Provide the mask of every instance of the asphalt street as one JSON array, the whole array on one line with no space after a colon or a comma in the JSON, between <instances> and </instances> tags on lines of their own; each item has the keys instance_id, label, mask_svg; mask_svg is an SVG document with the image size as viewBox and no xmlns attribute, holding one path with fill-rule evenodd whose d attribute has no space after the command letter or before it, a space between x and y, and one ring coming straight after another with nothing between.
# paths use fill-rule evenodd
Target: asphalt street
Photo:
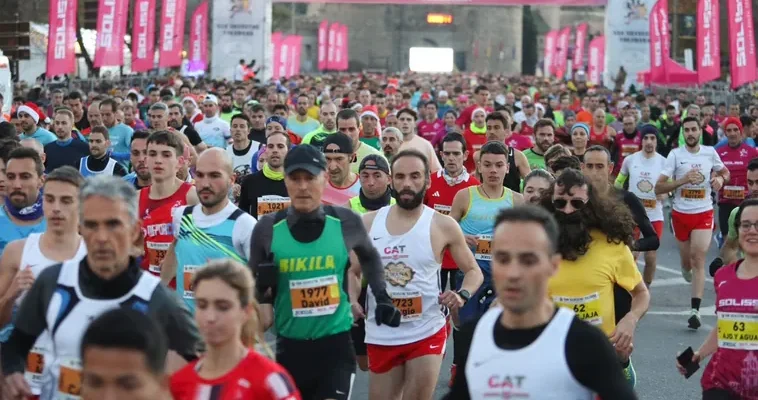
<instances>
[{"instance_id":1,"label":"asphalt street","mask_svg":"<svg viewBox=\"0 0 758 400\"><path fill-rule=\"evenodd\" d=\"M651 305L648 313L640 322L634 339L635 347L632 358L637 374L637 391L639 399L650 400L671 400L700 398L701 394L699 380L705 365L687 381L678 373L675 366L675 356L689 346L696 350L714 326L715 321L713 280L707 275L705 295L701 307L703 325L697 332L687 328L690 304L690 287L681 276L677 244L670 230L665 229L658 255L657 270L654 282L651 288ZM448 344L448 351L440 373L435 399L440 399L448 390L447 384L450 377L450 365L452 361L452 339ZM368 374L358 371L354 384L352 400L368 400ZM717 254L716 246L713 241L707 259L706 266ZM266 339L274 339L268 333Z\"/></svg>"}]
</instances>

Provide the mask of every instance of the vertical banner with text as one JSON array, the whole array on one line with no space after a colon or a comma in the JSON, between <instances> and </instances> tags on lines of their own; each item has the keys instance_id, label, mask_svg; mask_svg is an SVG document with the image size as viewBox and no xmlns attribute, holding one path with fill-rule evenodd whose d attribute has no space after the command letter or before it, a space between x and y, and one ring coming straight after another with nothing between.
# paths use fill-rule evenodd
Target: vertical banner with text
<instances>
[{"instance_id":1,"label":"vertical banner with text","mask_svg":"<svg viewBox=\"0 0 758 400\"><path fill-rule=\"evenodd\" d=\"M611 88L615 87L615 80L622 66L626 73L626 80L623 85L623 90L628 89L629 85L635 83L639 72L648 70L651 66L649 28L649 14L656 0L637 0L633 2L626 0L608 0L606 7L604 32L606 48L605 47L604 86Z\"/></svg>"},{"instance_id":2,"label":"vertical banner with text","mask_svg":"<svg viewBox=\"0 0 758 400\"><path fill-rule=\"evenodd\" d=\"M543 74L546 78L553 75L554 70L553 66L555 61L555 56L556 44L558 32L554 30L547 33L545 37L544 44Z\"/></svg>"},{"instance_id":3,"label":"vertical banner with text","mask_svg":"<svg viewBox=\"0 0 758 400\"><path fill-rule=\"evenodd\" d=\"M339 24L335 22L330 24L328 30L327 53L327 70L335 70L337 67L335 63L336 55L335 53L336 49L336 37L338 32Z\"/></svg>"},{"instance_id":4,"label":"vertical banner with text","mask_svg":"<svg viewBox=\"0 0 758 400\"><path fill-rule=\"evenodd\" d=\"M95 51L94 67L98 68L108 66L121 66L124 62L124 38L126 34L126 28L128 16L128 6L129 0L100 0L98 9L97 28L97 35Z\"/></svg>"},{"instance_id":5,"label":"vertical banner with text","mask_svg":"<svg viewBox=\"0 0 758 400\"><path fill-rule=\"evenodd\" d=\"M182 62L182 57L184 33L186 8L186 0L163 0L162 4L161 25L160 50L159 55L159 68L180 66Z\"/></svg>"},{"instance_id":6,"label":"vertical banner with text","mask_svg":"<svg viewBox=\"0 0 758 400\"><path fill-rule=\"evenodd\" d=\"M587 36L588 28L588 23L583 23L576 27L575 38L575 42L574 55L572 65L573 70L579 70L584 71L584 66L585 48Z\"/></svg>"},{"instance_id":7,"label":"vertical banner with text","mask_svg":"<svg viewBox=\"0 0 758 400\"><path fill-rule=\"evenodd\" d=\"M342 66L341 71L347 71L349 66L349 34L348 36L349 29L347 25L343 25L341 30L343 39L342 42Z\"/></svg>"},{"instance_id":8,"label":"vertical banner with text","mask_svg":"<svg viewBox=\"0 0 758 400\"><path fill-rule=\"evenodd\" d=\"M190 41L188 62L189 66L188 70L191 72L206 71L208 66L208 1L203 1L195 10L190 21Z\"/></svg>"},{"instance_id":9,"label":"vertical banner with text","mask_svg":"<svg viewBox=\"0 0 758 400\"><path fill-rule=\"evenodd\" d=\"M333 64L331 69L334 70L341 71L343 63L342 59L343 53L343 47L344 41L343 35L343 25L338 23L335 30L335 36L334 55Z\"/></svg>"},{"instance_id":10,"label":"vertical banner with text","mask_svg":"<svg viewBox=\"0 0 758 400\"><path fill-rule=\"evenodd\" d=\"M272 69L273 67L272 79L280 79L280 68L279 64L281 47L283 38L281 32L273 32L271 36L273 57L273 62Z\"/></svg>"},{"instance_id":11,"label":"vertical banner with text","mask_svg":"<svg viewBox=\"0 0 758 400\"><path fill-rule=\"evenodd\" d=\"M248 0L244 1L230 0L215 0L211 2L212 12L212 33L211 76L216 79L233 79L235 71L241 58L248 64L252 61L256 61L256 66L261 68L258 78L264 81L271 78L274 70L273 66L275 60L272 55L271 24L271 0Z\"/></svg>"},{"instance_id":12,"label":"vertical banner with text","mask_svg":"<svg viewBox=\"0 0 758 400\"><path fill-rule=\"evenodd\" d=\"M131 68L132 72L147 72L154 68L155 48L154 49L155 37L155 10L156 0L135 0L133 15L133 23L131 54L132 63Z\"/></svg>"},{"instance_id":13,"label":"vertical banner with text","mask_svg":"<svg viewBox=\"0 0 758 400\"><path fill-rule=\"evenodd\" d=\"M300 72L300 56L302 37L297 35L293 35L289 37L289 48L290 54L288 58L289 62L288 68L287 73L288 71L287 77L289 78L298 75Z\"/></svg>"},{"instance_id":14,"label":"vertical banner with text","mask_svg":"<svg viewBox=\"0 0 758 400\"><path fill-rule=\"evenodd\" d=\"M328 35L328 31L329 23L327 20L322 20L319 26L318 31L318 70L323 71L327 70L328 66L327 59Z\"/></svg>"},{"instance_id":15,"label":"vertical banner with text","mask_svg":"<svg viewBox=\"0 0 758 400\"><path fill-rule=\"evenodd\" d=\"M557 40L556 59L554 63L555 67L555 73L558 78L561 79L563 78L566 72L568 53L569 44L569 40L571 29L570 27L565 27L559 31Z\"/></svg>"},{"instance_id":16,"label":"vertical banner with text","mask_svg":"<svg viewBox=\"0 0 758 400\"><path fill-rule=\"evenodd\" d=\"M50 0L49 5L49 22L48 43L46 65L46 74L49 79L57 75L73 73L76 71L76 59L75 50L76 38L77 12L78 0Z\"/></svg>"},{"instance_id":17,"label":"vertical banner with text","mask_svg":"<svg viewBox=\"0 0 758 400\"><path fill-rule=\"evenodd\" d=\"M720 60L720 41L719 4L718 0L698 0L697 13L697 46L696 50L697 56L697 65L698 83L701 84L718 79L721 75Z\"/></svg>"},{"instance_id":18,"label":"vertical banner with text","mask_svg":"<svg viewBox=\"0 0 758 400\"><path fill-rule=\"evenodd\" d=\"M600 36L595 38L589 43L588 59L588 81L598 85L602 83L603 79L602 79L604 70L603 70L605 63L605 36Z\"/></svg>"},{"instance_id":19,"label":"vertical banner with text","mask_svg":"<svg viewBox=\"0 0 758 400\"><path fill-rule=\"evenodd\" d=\"M667 81L666 66L666 61L670 56L669 50L668 21L668 4L667 0L658 0L650 12L649 29L650 43L649 56L651 61L650 74L652 83L663 83Z\"/></svg>"},{"instance_id":20,"label":"vertical banner with text","mask_svg":"<svg viewBox=\"0 0 758 400\"><path fill-rule=\"evenodd\" d=\"M727 17L729 32L731 87L736 88L745 84L753 82L758 79L756 68L756 58L754 40L754 30L752 12L752 2L749 0L727 0Z\"/></svg>"}]
</instances>

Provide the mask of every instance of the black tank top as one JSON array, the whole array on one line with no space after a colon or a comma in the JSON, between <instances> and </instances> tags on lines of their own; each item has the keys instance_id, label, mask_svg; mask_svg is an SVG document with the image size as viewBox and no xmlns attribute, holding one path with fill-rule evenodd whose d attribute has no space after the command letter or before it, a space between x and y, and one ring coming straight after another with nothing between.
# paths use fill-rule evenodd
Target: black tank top
<instances>
[{"instance_id":1,"label":"black tank top","mask_svg":"<svg viewBox=\"0 0 758 400\"><path fill-rule=\"evenodd\" d=\"M508 150L509 170L504 179L503 185L508 188L517 193L520 193L521 188L520 185L521 180L520 176L520 172L516 164L515 159L515 153L513 148L509 146Z\"/></svg>"}]
</instances>

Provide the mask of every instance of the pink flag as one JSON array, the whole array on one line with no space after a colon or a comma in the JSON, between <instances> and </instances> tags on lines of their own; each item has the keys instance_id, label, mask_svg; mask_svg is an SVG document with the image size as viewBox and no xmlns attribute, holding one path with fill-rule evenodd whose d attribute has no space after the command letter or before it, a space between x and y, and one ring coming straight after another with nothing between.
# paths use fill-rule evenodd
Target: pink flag
<instances>
[{"instance_id":1,"label":"pink flag","mask_svg":"<svg viewBox=\"0 0 758 400\"><path fill-rule=\"evenodd\" d=\"M182 62L182 58L184 31L186 8L186 0L163 0L162 4L160 52L159 63L159 67L169 67L180 66Z\"/></svg>"},{"instance_id":2,"label":"pink flag","mask_svg":"<svg viewBox=\"0 0 758 400\"><path fill-rule=\"evenodd\" d=\"M349 28L345 25L342 25L342 30L341 28L343 38L341 52L342 50L342 66L341 71L347 71L349 66L349 37L348 32Z\"/></svg>"},{"instance_id":3,"label":"pink flag","mask_svg":"<svg viewBox=\"0 0 758 400\"><path fill-rule=\"evenodd\" d=\"M278 60L277 64L278 72L278 79L283 78L287 76L288 68L289 70L290 42L289 37L282 37L279 41Z\"/></svg>"},{"instance_id":4,"label":"pink flag","mask_svg":"<svg viewBox=\"0 0 758 400\"><path fill-rule=\"evenodd\" d=\"M334 70L338 67L335 63L336 55L336 37L338 32L339 24L337 23L331 23L328 30L328 35L327 58L327 70Z\"/></svg>"},{"instance_id":5,"label":"pink flag","mask_svg":"<svg viewBox=\"0 0 758 400\"><path fill-rule=\"evenodd\" d=\"M558 33L558 31L553 30L546 34L544 43L545 47L544 49L543 72L546 77L551 76L554 72L554 65L556 57L555 55L556 51L556 44Z\"/></svg>"},{"instance_id":6,"label":"pink flag","mask_svg":"<svg viewBox=\"0 0 758 400\"><path fill-rule=\"evenodd\" d=\"M559 32L557 42L556 60L555 64L556 68L556 76L562 79L566 71L568 54L569 39L570 35L571 29L570 27L565 27Z\"/></svg>"},{"instance_id":7,"label":"pink flag","mask_svg":"<svg viewBox=\"0 0 758 400\"><path fill-rule=\"evenodd\" d=\"M335 32L335 36L334 54L333 65L331 69L341 71L343 67L343 59L342 61L343 53L344 42L343 31L343 25L338 23Z\"/></svg>"},{"instance_id":8,"label":"pink flag","mask_svg":"<svg viewBox=\"0 0 758 400\"><path fill-rule=\"evenodd\" d=\"M76 71L75 59L76 27L77 10L78 0L50 0L49 5L49 21L48 44L46 66L46 74L48 78L60 75L72 73Z\"/></svg>"},{"instance_id":9,"label":"pink flag","mask_svg":"<svg viewBox=\"0 0 758 400\"><path fill-rule=\"evenodd\" d=\"M132 44L131 50L132 62L131 70L134 72L146 72L154 68L154 62L155 22L155 4L156 0L135 0L133 19Z\"/></svg>"},{"instance_id":10,"label":"pink flag","mask_svg":"<svg viewBox=\"0 0 758 400\"><path fill-rule=\"evenodd\" d=\"M329 24L327 20L322 20L319 26L318 31L318 68L321 72L328 68L327 63L328 31L328 26Z\"/></svg>"},{"instance_id":11,"label":"pink flag","mask_svg":"<svg viewBox=\"0 0 758 400\"><path fill-rule=\"evenodd\" d=\"M190 22L190 35L189 58L189 72L202 71L206 71L208 63L208 2L204 1L195 9Z\"/></svg>"},{"instance_id":12,"label":"pink flag","mask_svg":"<svg viewBox=\"0 0 758 400\"><path fill-rule=\"evenodd\" d=\"M573 70L584 70L585 43L587 38L588 24L586 23L582 23L576 28L575 39L574 57L573 59L572 66Z\"/></svg>"},{"instance_id":13,"label":"pink flag","mask_svg":"<svg viewBox=\"0 0 758 400\"><path fill-rule=\"evenodd\" d=\"M650 41L651 79L652 83L664 83L666 80L666 61L669 57L668 14L668 5L667 0L658 0L652 8L650 13L649 20L650 27L649 32Z\"/></svg>"},{"instance_id":14,"label":"pink flag","mask_svg":"<svg viewBox=\"0 0 758 400\"><path fill-rule=\"evenodd\" d=\"M280 78L280 67L279 63L280 59L280 54L282 42L282 32L273 32L271 37L273 53L272 78L276 80Z\"/></svg>"},{"instance_id":15,"label":"pink flag","mask_svg":"<svg viewBox=\"0 0 758 400\"><path fill-rule=\"evenodd\" d=\"M97 32L94 65L97 68L105 66L119 66L123 64L124 53L123 50L123 42L126 32L126 26L128 15L128 0L100 0L98 9Z\"/></svg>"},{"instance_id":16,"label":"pink flag","mask_svg":"<svg viewBox=\"0 0 758 400\"><path fill-rule=\"evenodd\" d=\"M604 65L605 39L603 35L595 38L590 42L589 47L588 77L588 81L597 85L601 84Z\"/></svg>"},{"instance_id":17,"label":"pink flag","mask_svg":"<svg viewBox=\"0 0 758 400\"><path fill-rule=\"evenodd\" d=\"M753 33L752 4L750 0L727 0L727 9L729 28L730 57L731 87L736 88L743 85L757 80L756 59Z\"/></svg>"},{"instance_id":18,"label":"pink flag","mask_svg":"<svg viewBox=\"0 0 758 400\"><path fill-rule=\"evenodd\" d=\"M302 48L302 36L295 36L293 47L293 51L291 59L292 59L292 72L291 76L295 76L300 75L301 58Z\"/></svg>"}]
</instances>

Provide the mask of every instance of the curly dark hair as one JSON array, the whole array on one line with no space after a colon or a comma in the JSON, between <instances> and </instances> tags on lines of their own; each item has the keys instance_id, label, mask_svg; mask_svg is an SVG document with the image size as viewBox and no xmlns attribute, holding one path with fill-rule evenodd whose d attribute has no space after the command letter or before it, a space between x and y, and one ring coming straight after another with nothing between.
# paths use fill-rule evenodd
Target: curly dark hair
<instances>
[{"instance_id":1,"label":"curly dark hair","mask_svg":"<svg viewBox=\"0 0 758 400\"><path fill-rule=\"evenodd\" d=\"M631 212L624 202L616 198L614 194L606 195L601 193L594 189L587 178L578 170L569 168L563 171L541 198L540 204L557 217L561 231L558 250L564 259L574 261L587 252L592 239L590 234L591 230L597 230L606 235L609 243L624 244L632 248L634 242L633 231L635 224ZM580 210L576 211L580 216L577 221L568 222L565 214L555 209L552 201L556 186L560 186L564 190L569 191L573 188L580 187L587 185L588 200L587 205Z\"/></svg>"}]
</instances>

